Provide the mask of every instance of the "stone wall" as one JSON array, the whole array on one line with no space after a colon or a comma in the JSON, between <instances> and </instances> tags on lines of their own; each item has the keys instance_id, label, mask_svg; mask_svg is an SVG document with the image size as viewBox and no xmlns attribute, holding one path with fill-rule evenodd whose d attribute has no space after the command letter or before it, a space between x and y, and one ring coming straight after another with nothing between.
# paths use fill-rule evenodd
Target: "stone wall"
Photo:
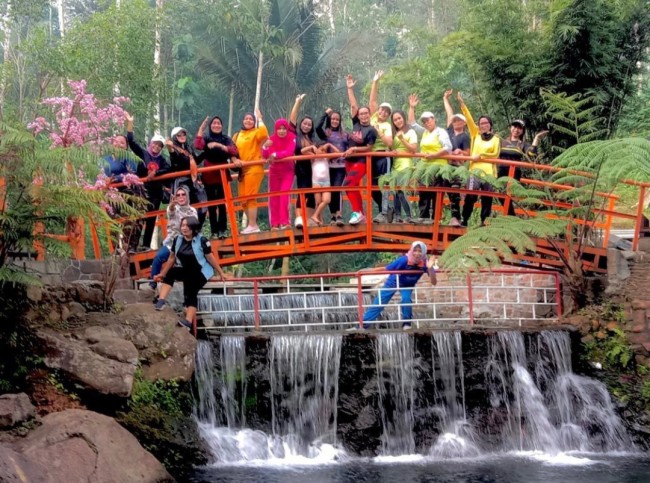
<instances>
[{"instance_id":1,"label":"stone wall","mask_svg":"<svg viewBox=\"0 0 650 483\"><path fill-rule=\"evenodd\" d=\"M14 265L25 271L29 274L36 276L46 285L59 285L79 281L103 281L103 266L109 260L49 260L45 261L25 260L15 260ZM127 272L120 277L116 284L116 289L131 289L135 287Z\"/></svg>"}]
</instances>

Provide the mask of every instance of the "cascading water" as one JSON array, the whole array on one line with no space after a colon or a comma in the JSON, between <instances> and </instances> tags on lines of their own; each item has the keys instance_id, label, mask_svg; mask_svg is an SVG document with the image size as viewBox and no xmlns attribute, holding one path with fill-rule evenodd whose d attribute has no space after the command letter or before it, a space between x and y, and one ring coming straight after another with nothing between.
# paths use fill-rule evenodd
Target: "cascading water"
<instances>
[{"instance_id":1,"label":"cascading water","mask_svg":"<svg viewBox=\"0 0 650 483\"><path fill-rule=\"evenodd\" d=\"M433 332L432 337L432 366L435 383L435 391L436 411L440 416L440 425L441 433L430 450L430 455L436 458L449 458L477 456L480 452L474 441L473 431L466 418L464 378L464 372L462 350L462 338L460 332Z\"/></svg>"},{"instance_id":2,"label":"cascading water","mask_svg":"<svg viewBox=\"0 0 650 483\"><path fill-rule=\"evenodd\" d=\"M344 453L336 447L336 422L338 391L338 377L342 337L334 335L309 335L305 336L272 336L269 346L269 359L272 411L272 435L245 428L246 366L245 341L243 337L222 337L220 341L220 372L216 378L213 372L212 346L201 340L197 349L197 383L199 390L196 413L201 433L208 444L216 462L227 463L256 460L307 458L318 461L326 461L341 457ZM219 387L220 405L215 398L215 381Z\"/></svg>"},{"instance_id":3,"label":"cascading water","mask_svg":"<svg viewBox=\"0 0 650 483\"><path fill-rule=\"evenodd\" d=\"M491 339L489 359L486 371L486 377L490 384L490 395L492 408L505 410L507 422L502 433L504 448L509 449L541 451L552 454L564 451L604 451L629 450L633 447L617 415L605 386L600 382L574 374L571 368L571 355L569 335L561 331L545 331L537 334L536 341L532 341L530 354L526 356L524 337L521 332L499 332ZM528 370L528 360L534 367L534 379Z\"/></svg>"},{"instance_id":4,"label":"cascading water","mask_svg":"<svg viewBox=\"0 0 650 483\"><path fill-rule=\"evenodd\" d=\"M400 333L383 333L377 335L376 344L376 359L379 400L379 406L383 426L382 445L381 454L393 456L415 453L415 444L413 434L413 408L415 379L414 374L414 341L410 334Z\"/></svg>"},{"instance_id":5,"label":"cascading water","mask_svg":"<svg viewBox=\"0 0 650 483\"><path fill-rule=\"evenodd\" d=\"M272 336L269 355L272 397L272 423L274 436L283 438L283 450L289 454L306 456L312 459L320 454L322 445L328 445L329 451L336 442L338 382L342 340L340 335L297 335L295 336Z\"/></svg>"}]
</instances>

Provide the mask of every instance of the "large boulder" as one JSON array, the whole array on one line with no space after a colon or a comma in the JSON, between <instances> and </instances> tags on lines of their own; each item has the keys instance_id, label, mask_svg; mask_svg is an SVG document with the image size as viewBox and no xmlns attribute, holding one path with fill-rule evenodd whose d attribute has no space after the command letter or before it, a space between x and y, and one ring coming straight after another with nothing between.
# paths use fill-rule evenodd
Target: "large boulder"
<instances>
[{"instance_id":1,"label":"large boulder","mask_svg":"<svg viewBox=\"0 0 650 483\"><path fill-rule=\"evenodd\" d=\"M42 343L45 351L44 361L47 367L61 370L74 380L81 382L86 388L94 390L102 394L124 397L130 396L137 362L137 351L131 342L124 340L116 340L104 341L97 350L93 350L93 345L89 345L84 341L68 338L56 332L43 330L36 333Z\"/></svg>"},{"instance_id":2,"label":"large boulder","mask_svg":"<svg viewBox=\"0 0 650 483\"><path fill-rule=\"evenodd\" d=\"M6 446L0 445L0 481L7 483L22 483L26 482L35 483L55 483L45 466L24 455L17 452Z\"/></svg>"},{"instance_id":3,"label":"large boulder","mask_svg":"<svg viewBox=\"0 0 650 483\"><path fill-rule=\"evenodd\" d=\"M51 481L71 483L105 482L136 483L174 481L158 460L145 450L131 434L111 418L90 411L71 409L45 416L42 420L42 426L29 433L26 438L17 443L17 450L26 458L47 468ZM36 479L27 481L48 481Z\"/></svg>"},{"instance_id":4,"label":"large boulder","mask_svg":"<svg viewBox=\"0 0 650 483\"><path fill-rule=\"evenodd\" d=\"M32 405L28 396L24 393L17 394L8 394L0 395L0 428L10 428L24 421L34 418L36 414L34 406Z\"/></svg>"},{"instance_id":5,"label":"large boulder","mask_svg":"<svg viewBox=\"0 0 650 483\"><path fill-rule=\"evenodd\" d=\"M144 377L150 380L159 379L189 381L194 371L194 356L196 348L196 339L185 329L177 325L178 316L172 310L155 311L152 304L131 304L118 314L92 313L87 315L88 326L76 332L74 336L91 344L113 338L120 338L131 341L138 351Z\"/></svg>"}]
</instances>

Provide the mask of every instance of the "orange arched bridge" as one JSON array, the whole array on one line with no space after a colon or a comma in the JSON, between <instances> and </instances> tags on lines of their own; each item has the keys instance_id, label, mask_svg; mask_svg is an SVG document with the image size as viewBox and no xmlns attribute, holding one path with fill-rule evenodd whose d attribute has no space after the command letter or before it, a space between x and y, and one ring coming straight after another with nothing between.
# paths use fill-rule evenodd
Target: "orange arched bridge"
<instances>
[{"instance_id":1,"label":"orange arched bridge","mask_svg":"<svg viewBox=\"0 0 650 483\"><path fill-rule=\"evenodd\" d=\"M213 250L223 266L296 255L366 251L387 252L405 252L414 240L424 240L430 252L440 254L456 239L464 234L468 228L442 224L444 206L447 201L445 193L454 192L464 194L490 195L500 201L492 206L497 215L507 213L510 204L518 199L507 193L491 193L444 187L417 187L417 192L429 191L436 194L436 210L433 223L424 225L405 223L374 223L371 216L373 203L367 180L371 179L371 156L395 156L399 153L366 153L368 172L362 185L358 187L332 187L325 189L331 193L342 192L345 207L345 191L356 190L361 192L368 221L362 224L338 226L333 225L310 226L305 222L303 227L242 235L239 223L243 201L257 198L260 209L268 205L269 197L280 193L261 192L253 196L238 196L233 190L236 183L226 181L226 170L235 166L229 165L200 168L199 172L220 171L226 197L222 200L193 204L197 208L225 204L231 233L225 240L212 240ZM623 181L638 191L638 202L635 212L629 213L617 208L618 196L611 193L597 193L598 203L589 222L572 219L572 223L588 223L592 237L581 251L582 267L587 271L603 273L606 269L606 254L612 226L629 228L634 225L633 249L637 250L639 239L643 233L643 209L645 195L650 183ZM566 238L561 240L536 239L536 250L515 256L514 262L542 268L560 268L563 262L558 250L567 251L572 249L565 239L572 236L570 228ZM555 194L575 188L570 186L524 177L519 181L525 185L546 189L552 196L539 202L543 207L535 211L515 209L517 216L558 218L551 208L571 208L571 204L556 199ZM131 273L135 278L147 277L155 250L130 255ZM514 177L516 166L531 171L551 173L559 170L549 165L493 159L488 162L510 166L510 177ZM94 258L101 258L114 249L109 239L105 244L100 243L96 225L90 222ZM305 211L304 196L308 193L323 192L324 187L289 191L293 207L297 197L302 197L303 220L308 220ZM156 217L164 236L166 232L165 210L146 213L145 217ZM171 180L176 177L190 175L189 171L161 175L156 180ZM82 256L85 251L78 246L72 251ZM301 160L310 159L310 156L297 156L289 159ZM450 159L467 160L462 156L446 156ZM244 165L263 164L265 161L254 161ZM76 244L85 242L77 237ZM410 200L418 200L415 193Z\"/></svg>"}]
</instances>

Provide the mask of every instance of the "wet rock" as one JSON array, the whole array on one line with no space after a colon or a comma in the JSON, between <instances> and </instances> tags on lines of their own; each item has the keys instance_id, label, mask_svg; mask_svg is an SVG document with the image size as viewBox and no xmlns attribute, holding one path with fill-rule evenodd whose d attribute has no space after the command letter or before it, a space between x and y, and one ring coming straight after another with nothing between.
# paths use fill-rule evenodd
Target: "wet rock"
<instances>
[{"instance_id":1,"label":"wet rock","mask_svg":"<svg viewBox=\"0 0 650 483\"><path fill-rule=\"evenodd\" d=\"M45 416L40 427L29 433L26 438L17 444L17 450L27 458L47 468L52 481L63 482L114 482L129 483L174 481L163 467L149 452L144 449L132 435L111 418L90 411L71 409Z\"/></svg>"},{"instance_id":2,"label":"wet rock","mask_svg":"<svg viewBox=\"0 0 650 483\"><path fill-rule=\"evenodd\" d=\"M35 417L36 415L35 408L31 403L29 397L24 393L19 393L17 394L5 394L0 396L0 428L9 428Z\"/></svg>"}]
</instances>

